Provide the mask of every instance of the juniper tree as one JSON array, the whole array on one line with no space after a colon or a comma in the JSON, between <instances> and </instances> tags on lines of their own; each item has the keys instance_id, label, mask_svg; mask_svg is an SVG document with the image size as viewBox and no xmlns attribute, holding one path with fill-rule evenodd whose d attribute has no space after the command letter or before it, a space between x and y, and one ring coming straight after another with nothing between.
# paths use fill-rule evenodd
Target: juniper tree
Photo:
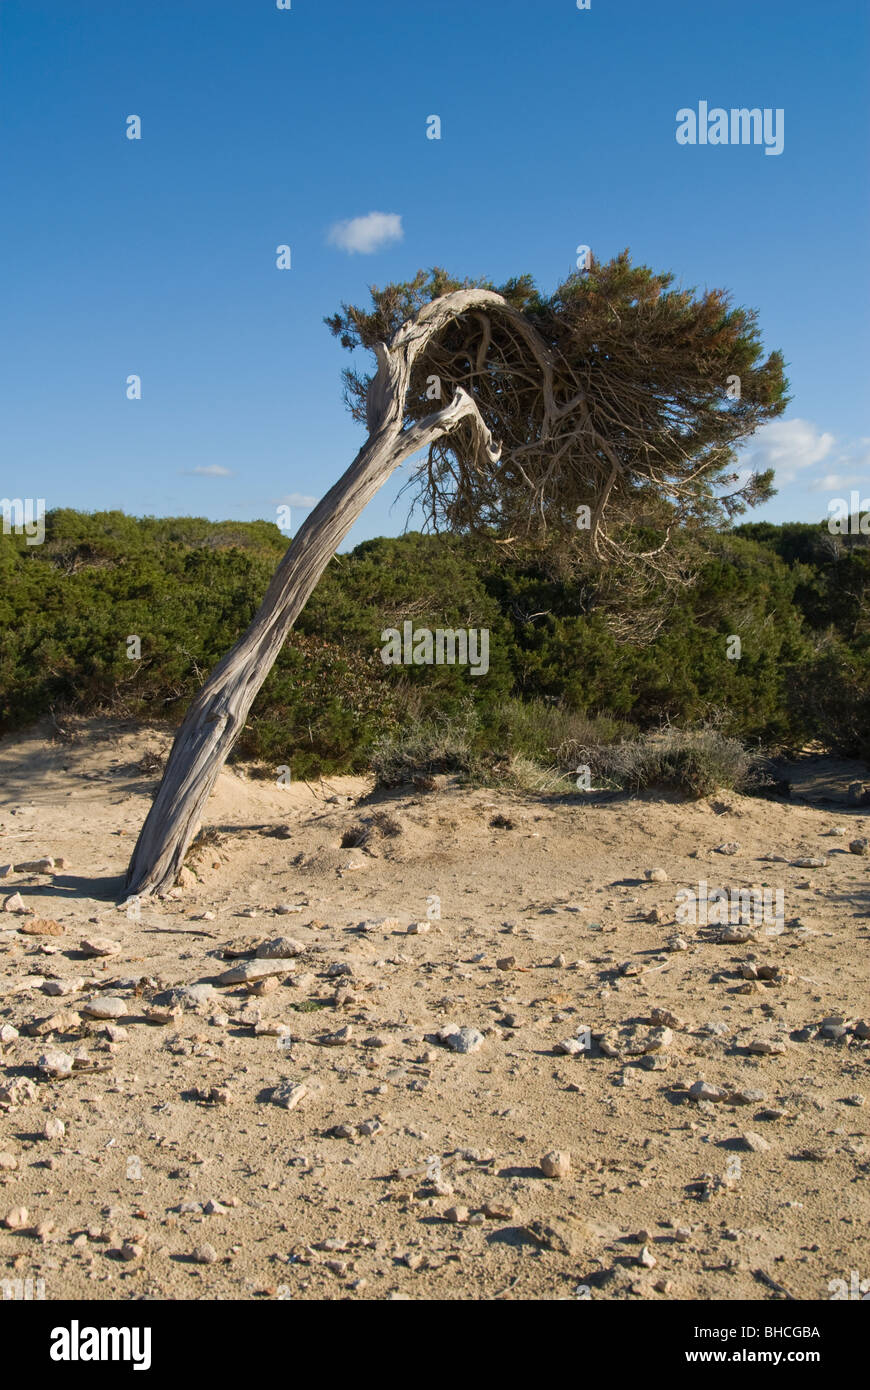
<instances>
[{"instance_id":1,"label":"juniper tree","mask_svg":"<svg viewBox=\"0 0 870 1390\"><path fill-rule=\"evenodd\" d=\"M727 520L771 495L772 472L741 479L734 473L735 447L788 404L781 353L763 354L755 311L734 306L723 290L696 292L673 287L673 276L630 264L628 253L569 277L548 297L526 275L501 284L454 280L439 268L371 292L370 307L345 305L326 322L345 348L370 352L373 370L347 369L345 398L368 437L347 471L317 504L288 547L252 623L203 684L178 730L163 777L130 861L126 883L128 894L163 893L173 884L221 768L294 622L338 547L370 499L404 461L416 460L410 481L428 526L485 534L496 544L583 556L599 566L616 565L674 580L680 575L674 538L683 528Z\"/></svg>"}]
</instances>

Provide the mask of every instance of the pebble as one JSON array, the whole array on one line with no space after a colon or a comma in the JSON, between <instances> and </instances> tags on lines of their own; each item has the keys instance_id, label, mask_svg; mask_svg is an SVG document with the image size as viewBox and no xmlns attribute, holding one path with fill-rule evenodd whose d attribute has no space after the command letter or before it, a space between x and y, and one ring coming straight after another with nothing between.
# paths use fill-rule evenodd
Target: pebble
<instances>
[{"instance_id":1,"label":"pebble","mask_svg":"<svg viewBox=\"0 0 870 1390\"><path fill-rule=\"evenodd\" d=\"M22 1206L12 1208L4 1219L3 1224L7 1229L18 1230L27 1226L29 1217L28 1210Z\"/></svg>"},{"instance_id":2,"label":"pebble","mask_svg":"<svg viewBox=\"0 0 870 1390\"><path fill-rule=\"evenodd\" d=\"M81 977L66 979L52 979L46 980L42 987L42 992L50 996L63 996L79 992L84 986L85 980Z\"/></svg>"},{"instance_id":3,"label":"pebble","mask_svg":"<svg viewBox=\"0 0 870 1390\"><path fill-rule=\"evenodd\" d=\"M515 969L517 964L517 959L515 955L510 955L497 959L496 965L499 970L508 971Z\"/></svg>"},{"instance_id":4,"label":"pebble","mask_svg":"<svg viewBox=\"0 0 870 1390\"><path fill-rule=\"evenodd\" d=\"M720 1088L712 1085L703 1080L699 1080L690 1086L688 1092L691 1099L695 1101L706 1101L715 1103L725 1099L726 1093Z\"/></svg>"},{"instance_id":5,"label":"pebble","mask_svg":"<svg viewBox=\"0 0 870 1390\"><path fill-rule=\"evenodd\" d=\"M47 1120L43 1130L43 1137L49 1140L55 1140L61 1138L65 1135L66 1129L64 1121L57 1117L51 1117Z\"/></svg>"},{"instance_id":6,"label":"pebble","mask_svg":"<svg viewBox=\"0 0 870 1390\"><path fill-rule=\"evenodd\" d=\"M19 1031L11 1024L5 1023L0 1028L0 1043L10 1043L20 1036Z\"/></svg>"},{"instance_id":7,"label":"pebble","mask_svg":"<svg viewBox=\"0 0 870 1390\"><path fill-rule=\"evenodd\" d=\"M475 1053L483 1047L485 1040L483 1034L473 1028L463 1027L447 1035L446 1040L447 1046L453 1051L463 1054Z\"/></svg>"},{"instance_id":8,"label":"pebble","mask_svg":"<svg viewBox=\"0 0 870 1390\"><path fill-rule=\"evenodd\" d=\"M407 928L407 934L415 935L427 933L431 930L431 923L427 920L425 921L419 921L411 923Z\"/></svg>"},{"instance_id":9,"label":"pebble","mask_svg":"<svg viewBox=\"0 0 870 1390\"><path fill-rule=\"evenodd\" d=\"M288 1110L294 1109L308 1094L308 1087L303 1083L295 1083L287 1081L280 1084L272 1091L271 1102Z\"/></svg>"},{"instance_id":10,"label":"pebble","mask_svg":"<svg viewBox=\"0 0 870 1390\"><path fill-rule=\"evenodd\" d=\"M4 911L12 913L23 914L29 911L20 893L17 892L5 898L3 906Z\"/></svg>"},{"instance_id":11,"label":"pebble","mask_svg":"<svg viewBox=\"0 0 870 1390\"><path fill-rule=\"evenodd\" d=\"M755 1055L781 1055L786 1053L788 1049L787 1045L784 1041L763 1039L756 1038L749 1041L746 1045L746 1050Z\"/></svg>"},{"instance_id":12,"label":"pebble","mask_svg":"<svg viewBox=\"0 0 870 1390\"><path fill-rule=\"evenodd\" d=\"M252 960L246 960L224 972L218 978L218 984L223 985L244 984L266 978L270 975L286 974L290 968L285 957L259 958Z\"/></svg>"},{"instance_id":13,"label":"pebble","mask_svg":"<svg viewBox=\"0 0 870 1390\"><path fill-rule=\"evenodd\" d=\"M569 1176L571 1168L571 1157L569 1151L559 1151L553 1150L545 1154L540 1161L540 1167L545 1177L553 1179L563 1179Z\"/></svg>"},{"instance_id":14,"label":"pebble","mask_svg":"<svg viewBox=\"0 0 870 1390\"><path fill-rule=\"evenodd\" d=\"M79 943L79 950L87 956L96 957L107 957L116 955L122 950L121 943L111 938L103 936L90 936L81 939Z\"/></svg>"},{"instance_id":15,"label":"pebble","mask_svg":"<svg viewBox=\"0 0 870 1390\"><path fill-rule=\"evenodd\" d=\"M734 855L740 851L740 842L734 841L732 842L726 842L716 847L716 852L725 855Z\"/></svg>"},{"instance_id":16,"label":"pebble","mask_svg":"<svg viewBox=\"0 0 870 1390\"><path fill-rule=\"evenodd\" d=\"M62 924L52 919L42 919L38 918L20 925L19 931L24 935L42 937L58 937L65 934L65 929Z\"/></svg>"},{"instance_id":17,"label":"pebble","mask_svg":"<svg viewBox=\"0 0 870 1390\"><path fill-rule=\"evenodd\" d=\"M449 1208L444 1213L445 1219L449 1222L459 1224L468 1223L470 1214L468 1207L456 1205Z\"/></svg>"},{"instance_id":18,"label":"pebble","mask_svg":"<svg viewBox=\"0 0 870 1390\"><path fill-rule=\"evenodd\" d=\"M303 954L307 948L305 943L289 936L281 936L261 942L257 947L255 954L259 960L282 960L295 957Z\"/></svg>"},{"instance_id":19,"label":"pebble","mask_svg":"<svg viewBox=\"0 0 870 1390\"><path fill-rule=\"evenodd\" d=\"M759 1134L753 1131L744 1131L741 1136L742 1147L751 1152L759 1153L768 1152L771 1148L771 1144Z\"/></svg>"},{"instance_id":20,"label":"pebble","mask_svg":"<svg viewBox=\"0 0 870 1390\"><path fill-rule=\"evenodd\" d=\"M581 1042L575 1038L568 1038L556 1043L555 1046L555 1051L561 1054L574 1056L582 1054L585 1050Z\"/></svg>"},{"instance_id":21,"label":"pebble","mask_svg":"<svg viewBox=\"0 0 870 1390\"><path fill-rule=\"evenodd\" d=\"M661 882L668 882L668 873L662 867L656 867L645 870L644 874L646 881Z\"/></svg>"},{"instance_id":22,"label":"pebble","mask_svg":"<svg viewBox=\"0 0 870 1390\"><path fill-rule=\"evenodd\" d=\"M859 837L849 842L849 850L852 854L861 855L867 855L870 851L870 840L866 837Z\"/></svg>"},{"instance_id":23,"label":"pebble","mask_svg":"<svg viewBox=\"0 0 870 1390\"><path fill-rule=\"evenodd\" d=\"M828 862L827 858L815 856L809 856L796 859L792 861L792 867L811 868L823 868L828 866Z\"/></svg>"},{"instance_id":24,"label":"pebble","mask_svg":"<svg viewBox=\"0 0 870 1390\"><path fill-rule=\"evenodd\" d=\"M127 1012L127 1004L122 998L114 996L97 996L86 1002L81 1006L81 1012L88 1017L100 1020L112 1020L125 1016Z\"/></svg>"},{"instance_id":25,"label":"pebble","mask_svg":"<svg viewBox=\"0 0 870 1390\"><path fill-rule=\"evenodd\" d=\"M214 1247L207 1243L195 1248L191 1257L194 1263L201 1264L212 1264L217 1262L218 1257Z\"/></svg>"},{"instance_id":26,"label":"pebble","mask_svg":"<svg viewBox=\"0 0 870 1390\"><path fill-rule=\"evenodd\" d=\"M41 1055L38 1061L38 1067L41 1073L45 1076L56 1079L68 1077L73 1071L73 1056L61 1050L51 1050Z\"/></svg>"}]
</instances>

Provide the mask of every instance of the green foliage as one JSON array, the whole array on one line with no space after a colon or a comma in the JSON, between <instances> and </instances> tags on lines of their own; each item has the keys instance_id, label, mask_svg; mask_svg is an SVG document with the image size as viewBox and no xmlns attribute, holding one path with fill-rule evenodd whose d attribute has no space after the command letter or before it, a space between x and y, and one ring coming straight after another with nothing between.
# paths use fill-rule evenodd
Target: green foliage
<instances>
[{"instance_id":1,"label":"green foliage","mask_svg":"<svg viewBox=\"0 0 870 1390\"><path fill-rule=\"evenodd\" d=\"M520 557L495 559L491 545L467 537L419 535L369 541L332 561L257 698L236 750L270 770L288 763L295 777L376 767L385 780L449 770L486 780L499 775L528 785L532 763L559 781L581 762L584 748L636 750L637 734L673 725L691 733L714 723L721 736L768 748L787 748L815 738L846 754L870 756L870 545L828 535L827 527L754 525L684 537L695 578L675 594L649 592L647 608L638 608L620 570L573 569L561 578ZM204 677L245 631L287 542L268 522L214 524L201 518L135 519L116 512L85 514L64 510L47 514L45 544L30 547L23 536L0 535L0 720L5 730L21 727L50 712L110 713L177 723ZM383 631L409 620L417 627L488 628L491 669L481 677L460 666L385 666L380 656ZM698 746L656 769L686 787L708 783ZM127 638L141 637L141 660L127 658ZM626 784L644 786L649 764L644 760ZM741 637L741 658L728 659L728 638Z\"/></svg>"}]
</instances>

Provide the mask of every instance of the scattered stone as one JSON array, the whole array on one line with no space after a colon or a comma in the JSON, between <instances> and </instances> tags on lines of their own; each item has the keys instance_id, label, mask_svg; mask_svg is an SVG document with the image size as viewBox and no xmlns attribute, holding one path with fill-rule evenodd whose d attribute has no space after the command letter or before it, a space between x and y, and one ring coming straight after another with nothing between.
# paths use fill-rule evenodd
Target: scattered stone
<instances>
[{"instance_id":1,"label":"scattered stone","mask_svg":"<svg viewBox=\"0 0 870 1390\"><path fill-rule=\"evenodd\" d=\"M757 934L753 929L735 926L728 926L716 934L715 940L721 944L739 944L756 940Z\"/></svg>"},{"instance_id":2,"label":"scattered stone","mask_svg":"<svg viewBox=\"0 0 870 1390\"><path fill-rule=\"evenodd\" d=\"M489 1201L484 1204L483 1213L487 1218L495 1220L509 1220L516 1215L516 1207L509 1203L494 1201Z\"/></svg>"},{"instance_id":3,"label":"scattered stone","mask_svg":"<svg viewBox=\"0 0 870 1390\"><path fill-rule=\"evenodd\" d=\"M670 938L666 944L667 950L671 952L681 952L689 950L689 942L683 937L679 935Z\"/></svg>"},{"instance_id":4,"label":"scattered stone","mask_svg":"<svg viewBox=\"0 0 870 1390\"><path fill-rule=\"evenodd\" d=\"M50 937L58 937L64 935L65 929L62 924L52 919L45 919L37 918L32 921L22 924L19 928L20 933L27 936Z\"/></svg>"},{"instance_id":5,"label":"scattered stone","mask_svg":"<svg viewBox=\"0 0 870 1390\"><path fill-rule=\"evenodd\" d=\"M679 1031L685 1030L688 1026L687 1022L667 1009L657 1007L651 1010L649 1016L649 1023L658 1027L670 1028Z\"/></svg>"},{"instance_id":6,"label":"scattered stone","mask_svg":"<svg viewBox=\"0 0 870 1390\"><path fill-rule=\"evenodd\" d=\"M26 905L20 893L17 892L4 899L3 910L10 913L23 914L28 913L30 910Z\"/></svg>"},{"instance_id":7,"label":"scattered stone","mask_svg":"<svg viewBox=\"0 0 870 1390\"><path fill-rule=\"evenodd\" d=\"M739 1089L727 1093L727 1102L733 1105L753 1105L761 1103L765 1100L765 1092L758 1089Z\"/></svg>"},{"instance_id":8,"label":"scattered stone","mask_svg":"<svg viewBox=\"0 0 870 1390\"><path fill-rule=\"evenodd\" d=\"M787 1044L781 1040L772 1040L756 1038L749 1041L746 1045L746 1050L755 1055L783 1055L788 1051Z\"/></svg>"},{"instance_id":9,"label":"scattered stone","mask_svg":"<svg viewBox=\"0 0 870 1390\"><path fill-rule=\"evenodd\" d=\"M742 1147L750 1152L761 1153L769 1151L772 1145L758 1133L753 1131L744 1131L740 1137Z\"/></svg>"},{"instance_id":10,"label":"scattered stone","mask_svg":"<svg viewBox=\"0 0 870 1390\"><path fill-rule=\"evenodd\" d=\"M521 1228L524 1234L538 1247L556 1253L570 1256L579 1253L578 1233L563 1219L557 1218L548 1221L537 1218L527 1223Z\"/></svg>"},{"instance_id":11,"label":"scattered stone","mask_svg":"<svg viewBox=\"0 0 870 1390\"><path fill-rule=\"evenodd\" d=\"M808 856L799 858L792 861L792 867L811 868L824 868L828 866L828 862L827 858L815 856Z\"/></svg>"},{"instance_id":12,"label":"scattered stone","mask_svg":"<svg viewBox=\"0 0 870 1390\"><path fill-rule=\"evenodd\" d=\"M63 996L79 992L84 986L85 980L79 977L68 979L47 979L42 987L42 992L49 996Z\"/></svg>"},{"instance_id":13,"label":"scattered stone","mask_svg":"<svg viewBox=\"0 0 870 1390\"><path fill-rule=\"evenodd\" d=\"M97 996L84 1003L81 1007L81 1011L85 1016L100 1020L113 1020L125 1016L127 1012L127 1004L122 998L114 996Z\"/></svg>"},{"instance_id":14,"label":"scattered stone","mask_svg":"<svg viewBox=\"0 0 870 1390\"><path fill-rule=\"evenodd\" d=\"M308 1088L305 1084L285 1081L274 1089L271 1097L272 1103L288 1110L295 1109L300 1102L308 1095Z\"/></svg>"},{"instance_id":15,"label":"scattered stone","mask_svg":"<svg viewBox=\"0 0 870 1390\"><path fill-rule=\"evenodd\" d=\"M348 1044L352 1041L354 1034L352 1026L348 1025L333 1033L323 1035L320 1040L322 1044L330 1046L339 1046Z\"/></svg>"},{"instance_id":16,"label":"scattered stone","mask_svg":"<svg viewBox=\"0 0 870 1390\"><path fill-rule=\"evenodd\" d=\"M431 931L431 923L427 920L422 920L411 923L407 928L407 934L423 934Z\"/></svg>"},{"instance_id":17,"label":"scattered stone","mask_svg":"<svg viewBox=\"0 0 870 1390\"><path fill-rule=\"evenodd\" d=\"M17 1039L20 1035L18 1030L13 1025L6 1023L0 1026L0 1044L7 1044Z\"/></svg>"},{"instance_id":18,"label":"scattered stone","mask_svg":"<svg viewBox=\"0 0 870 1390\"><path fill-rule=\"evenodd\" d=\"M644 1245L638 1257L638 1263L644 1267L650 1269L654 1268L657 1264L657 1260L651 1253L646 1245Z\"/></svg>"},{"instance_id":19,"label":"scattered stone","mask_svg":"<svg viewBox=\"0 0 870 1390\"><path fill-rule=\"evenodd\" d=\"M540 1161L540 1167L545 1177L553 1179L563 1179L568 1177L571 1169L571 1160L570 1153L566 1151L557 1151L553 1150L545 1154Z\"/></svg>"},{"instance_id":20,"label":"scattered stone","mask_svg":"<svg viewBox=\"0 0 870 1390\"><path fill-rule=\"evenodd\" d=\"M453 1051L463 1054L474 1053L483 1047L485 1040L483 1034L474 1028L462 1027L455 1032L451 1032L446 1039L447 1046Z\"/></svg>"},{"instance_id":21,"label":"scattered stone","mask_svg":"<svg viewBox=\"0 0 870 1390\"><path fill-rule=\"evenodd\" d=\"M119 1258L126 1262L131 1262L143 1257L145 1253L145 1249L141 1244L134 1242L124 1242L121 1246L119 1252Z\"/></svg>"},{"instance_id":22,"label":"scattered stone","mask_svg":"<svg viewBox=\"0 0 870 1390\"><path fill-rule=\"evenodd\" d=\"M48 1140L55 1140L64 1137L66 1130L64 1122L60 1118L52 1116L48 1119L43 1129L43 1137Z\"/></svg>"},{"instance_id":23,"label":"scattered stone","mask_svg":"<svg viewBox=\"0 0 870 1390\"><path fill-rule=\"evenodd\" d=\"M105 936L90 936L82 939L79 943L79 950L87 956L94 957L107 957L117 955L122 949L120 942Z\"/></svg>"},{"instance_id":24,"label":"scattered stone","mask_svg":"<svg viewBox=\"0 0 870 1390\"><path fill-rule=\"evenodd\" d=\"M303 954L307 948L305 943L296 939L286 936L281 936L261 942L256 949L256 958L260 960L283 960L296 957Z\"/></svg>"},{"instance_id":25,"label":"scattered stone","mask_svg":"<svg viewBox=\"0 0 870 1390\"><path fill-rule=\"evenodd\" d=\"M695 1101L706 1101L712 1103L723 1101L726 1097L726 1092L720 1088L712 1085L703 1080L699 1080L690 1086L688 1092L690 1098Z\"/></svg>"},{"instance_id":26,"label":"scattered stone","mask_svg":"<svg viewBox=\"0 0 870 1390\"><path fill-rule=\"evenodd\" d=\"M446 1221L457 1224L463 1224L468 1222L470 1213L467 1207L463 1206L452 1206L445 1211L444 1216Z\"/></svg>"},{"instance_id":27,"label":"scattered stone","mask_svg":"<svg viewBox=\"0 0 870 1390\"><path fill-rule=\"evenodd\" d=\"M870 839L867 837L859 837L849 842L849 850L852 854L859 855L867 855L870 851Z\"/></svg>"},{"instance_id":28,"label":"scattered stone","mask_svg":"<svg viewBox=\"0 0 870 1390\"><path fill-rule=\"evenodd\" d=\"M573 1056L580 1055L586 1050L578 1038L568 1038L556 1043L555 1046L555 1051L560 1054Z\"/></svg>"},{"instance_id":29,"label":"scattered stone","mask_svg":"<svg viewBox=\"0 0 870 1390\"><path fill-rule=\"evenodd\" d=\"M0 1105L11 1108L28 1103L35 1099L37 1094L36 1085L28 1078L20 1075L0 1083Z\"/></svg>"},{"instance_id":30,"label":"scattered stone","mask_svg":"<svg viewBox=\"0 0 870 1390\"><path fill-rule=\"evenodd\" d=\"M15 1155L9 1152L0 1152L0 1171L14 1171L18 1166L18 1161Z\"/></svg>"},{"instance_id":31,"label":"scattered stone","mask_svg":"<svg viewBox=\"0 0 870 1390\"><path fill-rule=\"evenodd\" d=\"M61 1050L51 1050L41 1055L38 1061L38 1069L43 1076L53 1079L61 1079L70 1076L72 1072L74 1059L71 1055Z\"/></svg>"},{"instance_id":32,"label":"scattered stone","mask_svg":"<svg viewBox=\"0 0 870 1390\"><path fill-rule=\"evenodd\" d=\"M218 1256L213 1246L207 1243L195 1248L191 1257L193 1262L199 1264L213 1264L217 1262Z\"/></svg>"},{"instance_id":33,"label":"scattered stone","mask_svg":"<svg viewBox=\"0 0 870 1390\"><path fill-rule=\"evenodd\" d=\"M496 964L498 969L504 971L510 971L516 968L517 963L517 959L515 955L510 955L497 959Z\"/></svg>"},{"instance_id":34,"label":"scattered stone","mask_svg":"<svg viewBox=\"0 0 870 1390\"><path fill-rule=\"evenodd\" d=\"M716 852L725 855L734 855L738 853L740 849L740 842L735 841L723 843L716 847Z\"/></svg>"},{"instance_id":35,"label":"scattered stone","mask_svg":"<svg viewBox=\"0 0 870 1390\"><path fill-rule=\"evenodd\" d=\"M660 882L668 882L668 874L663 868L657 867L644 870L644 875L647 881Z\"/></svg>"},{"instance_id":36,"label":"scattered stone","mask_svg":"<svg viewBox=\"0 0 870 1390\"><path fill-rule=\"evenodd\" d=\"M221 974L218 978L217 983L224 986L244 984L266 978L270 975L285 974L292 968L284 957L270 957L244 961Z\"/></svg>"},{"instance_id":37,"label":"scattered stone","mask_svg":"<svg viewBox=\"0 0 870 1390\"><path fill-rule=\"evenodd\" d=\"M7 1214L3 1221L3 1225L8 1229L13 1230L19 1230L24 1228L28 1225L29 1215L28 1211L24 1206L19 1206L11 1209Z\"/></svg>"}]
</instances>

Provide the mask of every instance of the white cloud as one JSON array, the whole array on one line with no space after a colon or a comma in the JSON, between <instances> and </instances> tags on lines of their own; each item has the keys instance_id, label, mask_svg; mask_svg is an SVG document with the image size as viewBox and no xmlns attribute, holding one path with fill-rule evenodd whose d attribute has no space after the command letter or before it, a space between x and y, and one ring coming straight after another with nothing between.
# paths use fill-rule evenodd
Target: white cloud
<instances>
[{"instance_id":1,"label":"white cloud","mask_svg":"<svg viewBox=\"0 0 870 1390\"><path fill-rule=\"evenodd\" d=\"M302 510L307 510L313 507L319 499L315 497L306 495L297 492L293 492L271 500L278 505L287 505Z\"/></svg>"},{"instance_id":2,"label":"white cloud","mask_svg":"<svg viewBox=\"0 0 870 1390\"><path fill-rule=\"evenodd\" d=\"M351 254L356 253L371 253L392 242L398 241L403 238L402 220L400 215L377 212L372 212L367 215L336 223L329 230L328 241Z\"/></svg>"},{"instance_id":3,"label":"white cloud","mask_svg":"<svg viewBox=\"0 0 870 1390\"><path fill-rule=\"evenodd\" d=\"M209 477L228 477L232 476L231 470L219 465L211 465L207 466L198 466L190 470L186 470L187 475Z\"/></svg>"},{"instance_id":4,"label":"white cloud","mask_svg":"<svg viewBox=\"0 0 870 1390\"><path fill-rule=\"evenodd\" d=\"M777 482L786 483L794 481L798 473L817 464L828 456L835 443L835 436L829 432L822 432L811 422L796 418L791 420L775 420L760 428L748 447L747 453L753 469L757 471L775 468Z\"/></svg>"},{"instance_id":5,"label":"white cloud","mask_svg":"<svg viewBox=\"0 0 870 1390\"><path fill-rule=\"evenodd\" d=\"M831 473L813 482L810 486L810 490L816 492L832 492L841 491L857 485L862 481L857 474L846 475Z\"/></svg>"}]
</instances>

